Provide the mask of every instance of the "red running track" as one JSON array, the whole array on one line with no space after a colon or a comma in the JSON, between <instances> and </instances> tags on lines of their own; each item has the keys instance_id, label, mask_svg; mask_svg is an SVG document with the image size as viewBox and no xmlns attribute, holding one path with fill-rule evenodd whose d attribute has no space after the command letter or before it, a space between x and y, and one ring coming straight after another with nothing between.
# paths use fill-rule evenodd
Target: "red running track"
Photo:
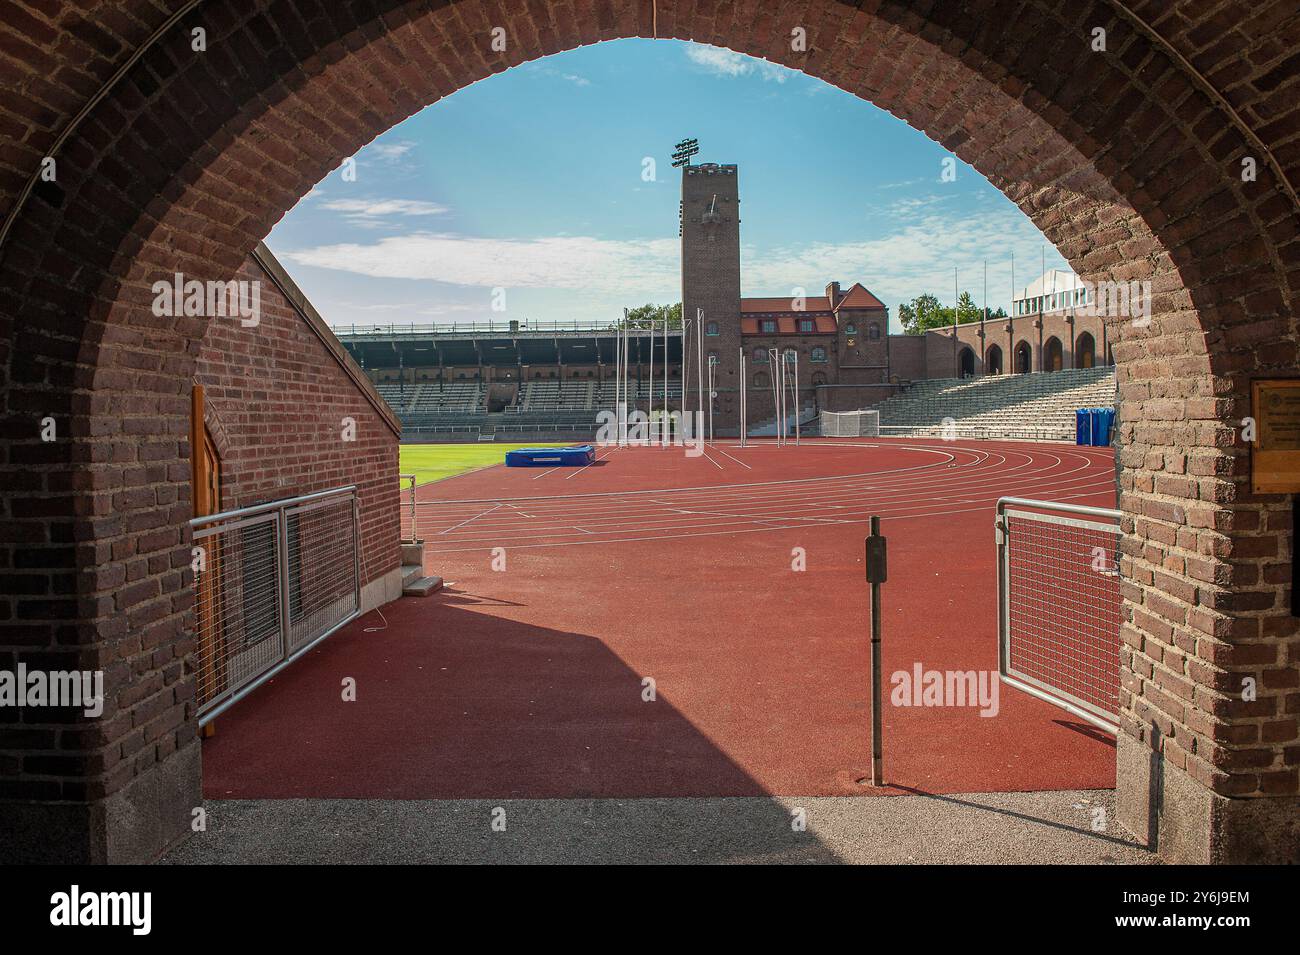
<instances>
[{"instance_id":1,"label":"red running track","mask_svg":"<svg viewBox=\"0 0 1300 955\"><path fill-rule=\"evenodd\" d=\"M694 459L673 448L602 449L599 463L585 469L486 469L419 488L418 516L427 570L449 581L443 594L394 604L355 622L219 720L218 734L204 743L205 790L210 797L628 797L698 795L835 795L870 792L857 783L869 767L868 589L863 581L862 542L869 515L881 515L891 554L883 609L884 671L997 669L993 503L1004 494L1113 507L1114 477L1111 450L1021 443L821 439L796 448L719 442ZM958 707L884 708L885 772L896 791L958 792L1110 787L1114 784L1114 740L1048 704L1002 686L996 717ZM340 683L355 678L357 701L341 701ZM654 680L655 701L642 700L646 678ZM807 570L791 570L801 548Z\"/></svg>"}]
</instances>

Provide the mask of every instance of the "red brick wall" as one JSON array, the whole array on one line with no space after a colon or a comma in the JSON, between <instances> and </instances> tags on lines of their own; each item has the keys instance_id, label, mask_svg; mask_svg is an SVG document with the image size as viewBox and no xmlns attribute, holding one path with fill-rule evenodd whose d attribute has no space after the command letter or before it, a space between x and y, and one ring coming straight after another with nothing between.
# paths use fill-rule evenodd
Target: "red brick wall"
<instances>
[{"instance_id":1,"label":"red brick wall","mask_svg":"<svg viewBox=\"0 0 1300 955\"><path fill-rule=\"evenodd\" d=\"M1125 673L1120 750L1153 746L1162 765L1191 779L1201 797L1300 794L1297 622L1290 615L1289 571L1293 546L1284 497L1250 494L1248 449L1238 439L1252 376L1295 374L1300 303L1300 100L1293 52L1300 31L1293 3L1006 0L795 4L609 0L491 4L460 0L436 7L402 0L205 3L139 58L74 129L77 112L165 19L170 6L150 0L116 0L94 5L11 3L0 23L0 52L7 81L0 90L0 209L17 209L0 257L0 483L6 491L0 552L0 653L56 663L108 662L119 717L67 737L69 756L46 758L64 727L35 718L0 744L0 798L88 806L171 770L181 754L157 748L121 756L133 721L170 723L184 707L148 660L158 647L184 648L192 617L183 522L188 512L187 392L205 328L203 319L157 319L149 314L150 283L175 271L214 279L233 275L255 244L313 184L380 132L441 97L520 62L607 38L656 35L711 42L789 65L878 104L952 150L1020 206L1081 276L1153 283L1152 324L1116 328L1124 521ZM58 141L59 180L16 202ZM1236 691L1245 675L1260 677L1261 699L1247 704ZM207 27L208 52L194 55L186 27ZM41 416L60 422L58 443L36 437ZM503 53L488 42L494 24L511 39ZM1231 827L1203 825L1196 832L1219 841ZM790 48L795 26L807 29L807 50ZM1092 49L1092 27L1107 30L1107 50ZM1242 179L1242 160L1255 160L1257 176ZM128 568L145 574L124 588Z\"/></svg>"},{"instance_id":2,"label":"red brick wall","mask_svg":"<svg viewBox=\"0 0 1300 955\"><path fill-rule=\"evenodd\" d=\"M889 372L891 377L896 377L901 380L915 380L938 376L929 374L927 366L926 336L892 335L889 341Z\"/></svg>"},{"instance_id":3,"label":"red brick wall","mask_svg":"<svg viewBox=\"0 0 1300 955\"><path fill-rule=\"evenodd\" d=\"M205 388L206 418L221 455L221 507L230 509L352 484L358 485L361 518L363 585L399 567L398 436L306 321L277 288L259 264L249 258L235 278L261 282L261 314L258 326L247 328L232 319L212 319L204 338L193 377ZM355 420L355 442L341 440L344 417Z\"/></svg>"}]
</instances>

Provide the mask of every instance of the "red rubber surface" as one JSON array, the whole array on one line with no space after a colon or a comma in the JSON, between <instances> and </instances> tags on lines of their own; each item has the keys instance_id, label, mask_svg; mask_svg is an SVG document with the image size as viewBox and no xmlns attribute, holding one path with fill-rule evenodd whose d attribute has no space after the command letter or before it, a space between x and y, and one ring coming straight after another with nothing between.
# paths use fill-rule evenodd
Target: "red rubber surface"
<instances>
[{"instance_id":1,"label":"red rubber surface","mask_svg":"<svg viewBox=\"0 0 1300 955\"><path fill-rule=\"evenodd\" d=\"M395 798L842 794L872 792L854 782L869 771L868 587L863 580L862 550L868 516L879 513L889 542L889 581L883 592L885 774L900 791L956 792L1108 787L1114 784L1114 741L1061 710L1003 685L998 716L982 718L974 708L890 706L888 676L896 670L997 670L993 503L1004 494L1113 507L1113 460L1110 450L1018 443L822 439L797 448L711 446L704 457L687 458L680 449L605 449L597 466L546 471L493 467L420 488L419 519L427 570L449 581L444 593L385 607L387 625L372 611L219 719L217 735L204 743L205 791L211 797L384 797ZM341 680L357 682L357 702L341 702ZM505 547L506 570L492 571L493 547ZM806 572L790 570L795 547L806 551ZM641 701L645 677L655 680L657 701Z\"/></svg>"}]
</instances>

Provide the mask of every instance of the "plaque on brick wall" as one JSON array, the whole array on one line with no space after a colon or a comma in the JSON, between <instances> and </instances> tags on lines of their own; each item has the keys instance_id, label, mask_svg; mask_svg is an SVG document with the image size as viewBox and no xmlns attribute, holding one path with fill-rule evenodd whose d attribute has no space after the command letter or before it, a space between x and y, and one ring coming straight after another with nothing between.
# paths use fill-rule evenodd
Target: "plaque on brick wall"
<instances>
[{"instance_id":1,"label":"plaque on brick wall","mask_svg":"<svg viewBox=\"0 0 1300 955\"><path fill-rule=\"evenodd\" d=\"M1300 493L1300 379L1265 379L1252 382L1252 413L1256 424L1255 439L1252 448L1252 488L1255 493Z\"/></svg>"}]
</instances>

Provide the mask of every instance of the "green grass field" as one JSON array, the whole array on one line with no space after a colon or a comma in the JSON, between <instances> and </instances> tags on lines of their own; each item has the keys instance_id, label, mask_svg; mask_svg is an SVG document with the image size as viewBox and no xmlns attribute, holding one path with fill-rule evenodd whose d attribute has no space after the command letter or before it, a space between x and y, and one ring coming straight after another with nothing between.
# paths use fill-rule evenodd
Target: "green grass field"
<instances>
[{"instance_id":1,"label":"green grass field","mask_svg":"<svg viewBox=\"0 0 1300 955\"><path fill-rule=\"evenodd\" d=\"M400 474L416 474L418 484L440 480L475 469L503 463L506 451L531 447L564 447L564 443L492 444L412 444L399 446Z\"/></svg>"}]
</instances>

